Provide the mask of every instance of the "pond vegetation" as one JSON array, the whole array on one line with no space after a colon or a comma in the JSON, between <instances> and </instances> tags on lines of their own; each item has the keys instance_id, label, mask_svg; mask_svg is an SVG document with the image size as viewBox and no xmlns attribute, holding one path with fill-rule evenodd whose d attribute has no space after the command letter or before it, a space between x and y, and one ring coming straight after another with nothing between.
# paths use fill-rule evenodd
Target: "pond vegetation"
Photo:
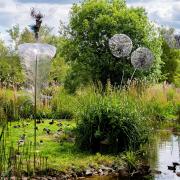
<instances>
[{"instance_id":1,"label":"pond vegetation","mask_svg":"<svg viewBox=\"0 0 180 180\"><path fill-rule=\"evenodd\" d=\"M106 179L159 179L176 178L180 176L179 160L180 111L179 66L180 52L178 48L178 41L173 42L176 46L171 48L163 35L168 33L174 37L173 29L157 28L150 22L144 9L140 8L129 8L124 0L104 1L87 0L79 4L73 5L70 17L70 21L68 26L61 23L58 36L53 35L49 26L43 25L41 20L35 35L27 27L21 32L18 24L8 31L15 45L14 49L6 46L3 41L0 41L0 175L1 179L69 179L86 178L98 179L102 177ZM38 68L39 78L31 76L27 78L17 52L18 47L23 43L30 43L34 46L39 36L42 43L52 44L56 49L56 54L50 66L48 63L49 74L40 63ZM113 55L109 46L109 40L113 37L128 38L130 49L119 45ZM32 92L38 78L40 83L37 100ZM40 77L44 73L48 78L46 83ZM123 48L128 52L121 56ZM134 57L130 57L131 49ZM112 41L111 44L111 48L115 47ZM22 54L27 50L27 46ZM31 89L27 87L31 84ZM173 156L170 152L171 147ZM54 48L53 57L55 52Z\"/></svg>"}]
</instances>

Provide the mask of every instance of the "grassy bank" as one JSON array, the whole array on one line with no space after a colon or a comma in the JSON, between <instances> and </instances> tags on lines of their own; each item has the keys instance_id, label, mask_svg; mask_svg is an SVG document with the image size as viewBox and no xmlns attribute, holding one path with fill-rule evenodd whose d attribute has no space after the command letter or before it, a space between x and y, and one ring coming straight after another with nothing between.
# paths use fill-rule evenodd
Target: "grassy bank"
<instances>
[{"instance_id":1,"label":"grassy bank","mask_svg":"<svg viewBox=\"0 0 180 180\"><path fill-rule=\"evenodd\" d=\"M127 89L118 90L113 88L109 85L105 91L91 87L78 90L73 96L66 93L64 89L60 88L54 93L51 100L47 103L43 103L39 104L37 120L37 146L35 154L37 155L36 168L45 169L50 168L67 173L73 171L79 172L84 171L91 167L98 168L103 165L110 167L115 166L128 168L131 172L137 169L139 165L144 163L144 160L148 159L148 147L152 140L151 136L158 128L177 127L179 111L180 96L177 89L170 86L164 86L158 85L151 87L147 87L140 91L134 85ZM24 104L20 103L22 99L18 91L16 97L12 91L7 91L3 90L0 95L2 116L1 121L1 131L5 120L10 120L6 129L4 139L0 146L6 149L6 161L2 158L0 162L6 164L3 171L11 167L15 167L17 171L22 170L33 172L33 158L34 150L33 146L34 138L34 125L32 119L24 119L21 117L30 117L33 115L32 106L28 98L23 98ZM9 163L12 151L15 158L14 164ZM22 164L21 167L16 167L16 164ZM3 156L4 151L1 151L1 158ZM14 114L19 116L7 116ZM60 120L61 116L65 119ZM49 117L53 119L44 119Z\"/></svg>"}]
</instances>

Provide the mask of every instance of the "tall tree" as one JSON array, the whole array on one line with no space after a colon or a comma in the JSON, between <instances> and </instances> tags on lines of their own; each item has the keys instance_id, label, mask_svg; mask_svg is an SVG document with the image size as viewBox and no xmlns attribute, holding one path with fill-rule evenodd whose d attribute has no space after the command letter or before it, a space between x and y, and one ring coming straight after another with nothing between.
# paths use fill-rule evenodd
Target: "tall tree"
<instances>
[{"instance_id":1,"label":"tall tree","mask_svg":"<svg viewBox=\"0 0 180 180\"><path fill-rule=\"evenodd\" d=\"M163 28L160 30L162 35L163 40L162 47L162 55L161 57L163 62L162 69L162 74L164 75L164 79L168 81L170 83L175 83L176 80L177 82L179 66L180 62L180 52L179 50L172 47L171 46L170 44L174 42L170 42L165 39L166 36L174 36L174 29L170 28L170 29Z\"/></svg>"},{"instance_id":2,"label":"tall tree","mask_svg":"<svg viewBox=\"0 0 180 180\"><path fill-rule=\"evenodd\" d=\"M20 29L18 24L16 25L15 25L10 29L6 31L9 33L9 34L11 38L11 39L15 46L15 49L16 51L19 43L20 33Z\"/></svg>"},{"instance_id":3,"label":"tall tree","mask_svg":"<svg viewBox=\"0 0 180 180\"><path fill-rule=\"evenodd\" d=\"M155 60L152 68L146 71L142 71L138 70L135 74L135 77L142 77L146 76L155 78L159 78L161 73L160 67L161 61L161 40L154 25L150 22L144 9L140 8L128 8L126 5L125 0L86 0L80 4L77 4L73 6L70 17L69 32L65 39L62 51L66 61L70 62L72 66L72 74L77 74L77 79L80 76L86 77L88 75L90 80L95 82L100 81L104 86L109 78L112 84L120 84L123 73L125 73L124 78L125 81L130 78L134 70L130 62L130 58L122 58L120 59L113 56L109 50L108 41L113 35L122 33L128 35L132 39L133 45L133 50L141 46L144 46L148 48L153 52Z\"/></svg>"}]
</instances>

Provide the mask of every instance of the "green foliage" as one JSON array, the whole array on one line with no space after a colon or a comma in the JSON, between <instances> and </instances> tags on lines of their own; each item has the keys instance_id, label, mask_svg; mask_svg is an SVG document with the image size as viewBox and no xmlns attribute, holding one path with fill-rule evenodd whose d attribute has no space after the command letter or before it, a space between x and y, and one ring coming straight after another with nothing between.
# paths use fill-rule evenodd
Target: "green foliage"
<instances>
[{"instance_id":1,"label":"green foliage","mask_svg":"<svg viewBox=\"0 0 180 180\"><path fill-rule=\"evenodd\" d=\"M18 120L21 118L29 118L31 115L32 117L33 108L33 104L31 99L29 96L25 95L21 92L18 93L14 91L8 90L4 90L0 89L0 108L2 112L2 118L3 116L5 120L5 116L8 120Z\"/></svg>"},{"instance_id":2,"label":"green foliage","mask_svg":"<svg viewBox=\"0 0 180 180\"><path fill-rule=\"evenodd\" d=\"M78 121L77 126L77 145L82 149L94 151L103 151L103 147L107 148L104 152L114 152L116 153L131 148L134 150L139 148L140 144L147 142L149 130L145 119L142 115L142 107L140 108L139 103L125 94L117 92L113 92L112 94L104 95L99 94L94 92L85 96L83 102L85 103L80 102L81 104L80 108L81 108L80 112L77 117Z\"/></svg>"},{"instance_id":3,"label":"green foliage","mask_svg":"<svg viewBox=\"0 0 180 180\"><path fill-rule=\"evenodd\" d=\"M180 98L176 89L172 87L167 87L169 86L164 85L164 87L160 86L159 88L155 87L149 92L149 95L146 90L146 93L143 95L148 97L148 101L146 98L143 98L144 107L145 109L144 113L152 120L159 121L171 120L176 118L177 108L178 110L179 98Z\"/></svg>"},{"instance_id":4,"label":"green foliage","mask_svg":"<svg viewBox=\"0 0 180 180\"><path fill-rule=\"evenodd\" d=\"M162 49L162 54L161 58L164 64L162 66L162 73L165 77L165 79L170 83L174 83L178 81L176 80L178 76L178 72L180 61L180 51L178 49L174 49L170 47L169 46L165 40L163 38ZM162 36L164 33L168 33L173 34L172 29L166 30L167 29L163 29L161 30Z\"/></svg>"},{"instance_id":5,"label":"green foliage","mask_svg":"<svg viewBox=\"0 0 180 180\"><path fill-rule=\"evenodd\" d=\"M75 110L73 109L77 108L75 106L75 100L74 96L68 94L64 89L60 88L59 89L59 90L55 96L53 98L51 103L52 107L52 113L54 117L54 118L61 119L72 119L74 115Z\"/></svg>"},{"instance_id":6,"label":"green foliage","mask_svg":"<svg viewBox=\"0 0 180 180\"><path fill-rule=\"evenodd\" d=\"M125 73L124 83L130 78L134 70L130 62L129 58L120 59L113 57L109 49L108 43L108 39L117 33L123 33L128 35L133 40L133 51L138 47L143 46L148 47L153 53L155 58L153 67L147 71L138 71L135 73L135 77L142 77L150 75L152 77L158 78L160 76L161 52L161 40L158 35L156 29L149 21L143 8L128 8L126 5L124 0L113 1L95 0L87 0L78 5L73 6L70 19L69 30L69 36L67 35L63 43L63 51L62 51L66 61L71 62L73 72L76 72L76 79L80 78L82 83L87 82L83 79L90 75L89 81L90 79L95 83L99 80L104 86L109 78L112 84L120 84L124 69Z\"/></svg>"},{"instance_id":7,"label":"green foliage","mask_svg":"<svg viewBox=\"0 0 180 180\"><path fill-rule=\"evenodd\" d=\"M4 42L0 40L0 86L10 87L18 86L22 83L23 83L24 78L22 72L22 70L18 57L14 54L8 51L10 50L5 46Z\"/></svg>"},{"instance_id":8,"label":"green foliage","mask_svg":"<svg viewBox=\"0 0 180 180\"><path fill-rule=\"evenodd\" d=\"M134 152L129 150L129 151L124 152L121 156L122 160L124 160L124 161L126 164L129 171L132 172L137 168L139 164L138 165L139 162L137 156L138 155Z\"/></svg>"}]
</instances>

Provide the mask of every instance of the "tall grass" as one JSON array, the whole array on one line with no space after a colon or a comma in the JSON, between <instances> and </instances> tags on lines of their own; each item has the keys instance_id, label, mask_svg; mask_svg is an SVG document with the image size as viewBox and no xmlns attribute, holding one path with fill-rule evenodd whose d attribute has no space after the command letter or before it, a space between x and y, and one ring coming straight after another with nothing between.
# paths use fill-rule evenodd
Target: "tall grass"
<instances>
[{"instance_id":1,"label":"tall grass","mask_svg":"<svg viewBox=\"0 0 180 180\"><path fill-rule=\"evenodd\" d=\"M135 149L139 148L140 144L147 142L149 133L149 128L148 128L146 119L142 116L143 110L140 104L134 97L130 96L126 90L121 91L114 89L108 88L104 94L97 91L97 89L92 89L86 90L86 93L82 93L79 102L79 110L77 116L78 123L77 124L77 144L80 148L93 151L117 152L129 149L130 148L135 150Z\"/></svg>"}]
</instances>

